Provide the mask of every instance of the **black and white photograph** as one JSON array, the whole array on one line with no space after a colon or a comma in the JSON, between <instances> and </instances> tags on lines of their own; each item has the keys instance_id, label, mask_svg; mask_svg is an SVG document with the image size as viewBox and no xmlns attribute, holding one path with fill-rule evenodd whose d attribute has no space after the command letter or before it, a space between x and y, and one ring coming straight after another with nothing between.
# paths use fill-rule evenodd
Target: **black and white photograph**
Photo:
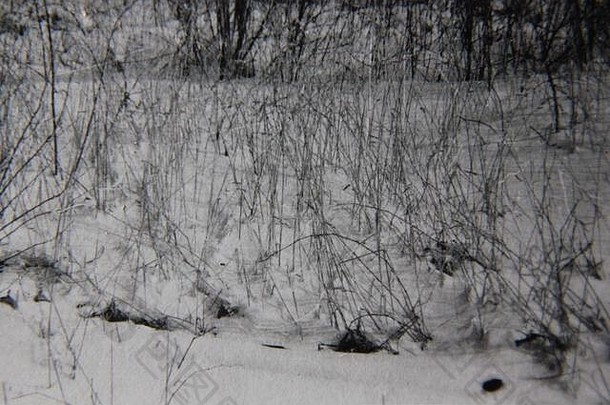
<instances>
[{"instance_id":1,"label":"black and white photograph","mask_svg":"<svg viewBox=\"0 0 610 405\"><path fill-rule=\"evenodd\" d=\"M0 405L204 405L609 404L610 390L610 2L604 0L0 0Z\"/></svg>"}]
</instances>

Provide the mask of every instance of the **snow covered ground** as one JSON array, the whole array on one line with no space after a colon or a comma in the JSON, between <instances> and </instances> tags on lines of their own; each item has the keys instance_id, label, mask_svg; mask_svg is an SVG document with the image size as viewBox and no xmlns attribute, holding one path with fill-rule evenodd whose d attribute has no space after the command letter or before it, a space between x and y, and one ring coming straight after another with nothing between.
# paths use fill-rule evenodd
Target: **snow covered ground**
<instances>
[{"instance_id":1,"label":"snow covered ground","mask_svg":"<svg viewBox=\"0 0 610 405\"><path fill-rule=\"evenodd\" d=\"M23 300L18 310L3 306L2 356L4 364L1 373L3 401L8 404L100 403L249 404L402 404L425 403L570 403L576 399L536 379L530 357L513 349L497 347L489 350L464 350L459 353L431 350L422 353L416 347L402 347L400 356L383 352L372 354L342 353L317 349L315 338L277 337L271 335L251 336L247 332L210 334L194 339L190 333L154 331L143 326L124 324L104 325L101 320L82 321L68 305L63 310L52 303L30 303ZM495 393L484 392L480 384L493 377L504 380L505 388ZM578 403L592 403L599 399L593 387L585 385L578 396ZM262 343L282 345L285 349L264 347ZM586 384L599 384L603 381L591 381ZM49 332L49 318L53 326Z\"/></svg>"},{"instance_id":2,"label":"snow covered ground","mask_svg":"<svg viewBox=\"0 0 610 405\"><path fill-rule=\"evenodd\" d=\"M56 262L39 249L8 259L0 274L0 292L15 299L18 306L0 305L2 327L0 348L4 365L0 371L2 398L5 404L125 404L129 403L216 404L378 404L457 403L506 404L598 402L607 394L608 345L595 334L583 334L577 355L577 373L571 386L556 378L527 351L514 345L527 331L506 305L481 307L472 303L462 281L437 271L431 265L419 274L420 288L430 294L425 317L434 339L423 350L406 336L390 343L400 354L396 355L384 350L369 354L336 352L318 343L334 343L339 330L334 327L311 278L298 280L295 288L276 278L272 286L253 270L257 265L257 245L246 237L239 237L237 223L230 213L225 229L213 231L220 235L201 267L207 270L206 282L240 309L237 315L217 319L204 289L197 289L198 275L187 263L189 259L171 264L182 270L165 276L156 263L162 259L133 225L140 219L142 203L134 193L112 193L106 214L96 210L90 197L72 205L69 230L63 235L65 254ZM100 317L85 317L92 312L102 310L113 298L125 312L160 318L170 315L171 332L129 322L107 322ZM12 249L26 246L46 231L54 233L53 216L12 236ZM132 158L118 161L128 174L143 170L138 144L123 148L122 154ZM194 198L192 210L208 210L206 190L213 190L212 177L201 177L201 197ZM191 242L195 244L205 214L190 212L185 221L194 224ZM215 165L217 173L230 172L231 168L211 150L206 168ZM186 171L181 193L196 195L193 168ZM495 392L484 392L482 384L493 377L503 380L503 387ZM229 211L232 192L220 190L218 199L225 198L224 209ZM485 339L477 338L477 319L485 319ZM251 272L249 283L241 280L243 268ZM295 293L296 307L283 301ZM328 179L340 184L343 178L339 175ZM269 270L268 277L278 277L278 270ZM578 160L585 152L567 157Z\"/></svg>"},{"instance_id":3,"label":"snow covered ground","mask_svg":"<svg viewBox=\"0 0 610 405\"><path fill-rule=\"evenodd\" d=\"M150 11L136 4L124 19L125 25L90 27L84 38L55 32L65 43L79 38L94 49L110 34L117 57L134 63L128 72L60 69L55 79L58 161L53 162L50 138L52 117L47 104L48 84L28 71L5 102L0 167L0 404L364 404L475 403L480 404L609 403L610 337L608 329L610 158L607 130L610 120L610 92L602 79L585 76L568 83L557 79L558 99L553 101L546 76L498 79L489 90L484 83L426 82L403 77L388 81L322 79L290 84L254 78L224 81L150 73L140 56L150 54L160 61L177 33L176 21L130 24L130 12L144 20ZM39 39L25 35L14 57L17 63ZM553 128L554 106L559 108L562 128ZM81 59L68 44L64 58Z\"/></svg>"},{"instance_id":4,"label":"snow covered ground","mask_svg":"<svg viewBox=\"0 0 610 405\"><path fill-rule=\"evenodd\" d=\"M53 302L32 302L23 290L13 287L12 293L21 292L18 310L2 305L2 357L4 365L0 373L3 401L7 404L113 404L151 403L194 404L396 404L435 403L528 404L533 403L596 403L604 382L597 373L585 374L577 398L564 393L548 381L541 381L530 356L510 347L508 341L486 349L441 350L435 348L422 352L416 346L402 343L399 356L384 352L372 354L344 353L317 349L317 340L329 335L322 333L302 338L275 333L250 334L249 330L212 333L196 338L184 331L165 332L127 323L108 324L99 319L83 320L66 301L75 301L56 293ZM481 383L491 378L501 378L505 385L499 392L489 393L482 390ZM284 349L267 347L263 344L281 345Z\"/></svg>"}]
</instances>

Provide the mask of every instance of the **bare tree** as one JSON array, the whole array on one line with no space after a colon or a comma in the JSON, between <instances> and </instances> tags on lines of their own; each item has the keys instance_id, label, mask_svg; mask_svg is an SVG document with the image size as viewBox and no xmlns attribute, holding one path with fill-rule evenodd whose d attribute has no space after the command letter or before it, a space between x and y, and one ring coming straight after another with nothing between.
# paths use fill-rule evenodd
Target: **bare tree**
<instances>
[{"instance_id":1,"label":"bare tree","mask_svg":"<svg viewBox=\"0 0 610 405\"><path fill-rule=\"evenodd\" d=\"M216 14L218 30L220 79L242 76L248 77L254 74L252 66L249 66L246 60L251 47L247 42L253 39L248 31L250 23L251 5L249 0L235 0L231 2L227 0L216 0Z\"/></svg>"}]
</instances>

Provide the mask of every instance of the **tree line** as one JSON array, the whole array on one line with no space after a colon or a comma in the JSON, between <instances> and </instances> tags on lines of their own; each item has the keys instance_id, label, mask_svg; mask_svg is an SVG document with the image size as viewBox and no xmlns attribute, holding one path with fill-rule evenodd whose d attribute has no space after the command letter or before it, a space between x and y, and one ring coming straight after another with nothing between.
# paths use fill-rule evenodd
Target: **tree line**
<instances>
[{"instance_id":1,"label":"tree line","mask_svg":"<svg viewBox=\"0 0 610 405\"><path fill-rule=\"evenodd\" d=\"M182 51L187 60L186 66L209 66L211 60L216 63L221 78L253 76L257 67L282 66L269 71L287 80L298 80L300 71L313 59L318 68L325 54L339 48L360 45L363 34L367 36L368 54L360 60L378 77L395 73L397 66L414 77L421 76L427 79L490 80L500 75L558 72L567 67L583 70L597 64L607 65L610 41L610 3L604 0L342 0L326 2L314 0L167 0L167 4L180 25L183 35ZM264 52L264 42L271 40L274 49Z\"/></svg>"}]
</instances>

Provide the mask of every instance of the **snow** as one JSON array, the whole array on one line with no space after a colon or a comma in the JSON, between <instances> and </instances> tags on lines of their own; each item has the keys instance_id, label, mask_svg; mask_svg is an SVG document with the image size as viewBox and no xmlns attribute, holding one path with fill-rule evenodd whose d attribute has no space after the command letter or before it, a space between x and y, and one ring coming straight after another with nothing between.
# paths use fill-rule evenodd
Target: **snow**
<instances>
[{"instance_id":1,"label":"snow","mask_svg":"<svg viewBox=\"0 0 610 405\"><path fill-rule=\"evenodd\" d=\"M426 352L406 341L400 343L398 356L384 351L373 354L339 353L328 349L318 350L316 343L331 336L330 331L314 330L302 338L295 333L274 333L245 327L241 330L224 331L221 322L215 331L198 337L187 331L159 331L129 323L107 323L98 318L82 319L73 306L78 291L61 292L56 288L51 302L33 302L27 294L29 281L25 277L12 285L11 293L19 298L18 311L1 304L3 328L0 337L4 366L0 370L4 401L8 404L100 403L249 404L322 404L503 403L570 403L573 398L537 380L529 356L509 346L507 337L486 347L445 348L435 344ZM491 377L502 378L506 388L497 393L483 393L481 383ZM580 392L579 401L596 401L591 389ZM249 320L228 318L221 321L237 323ZM263 343L281 345L286 349L265 347ZM2 281L9 279L4 271Z\"/></svg>"},{"instance_id":2,"label":"snow","mask_svg":"<svg viewBox=\"0 0 610 405\"><path fill-rule=\"evenodd\" d=\"M187 162L180 182L168 185L176 198L166 209L181 223L183 261L177 260L166 240L151 240L151 233L140 228L145 194L135 190L150 157L162 157L155 145L125 142L121 155L114 158L118 179L105 197L109 204L105 212L96 209L91 197L77 197L68 213L70 230L61 236L65 254L55 263L39 248L9 260L0 276L0 291L18 300L17 310L1 303L0 353L5 365L0 369L1 399L7 404L93 403L98 404L154 403L267 404L370 404L459 403L504 404L595 402L605 395L605 376L608 371L608 345L592 334L579 349L579 369L575 387L561 387L530 355L514 346L524 328L506 306L492 302L482 306L473 304L473 292L463 280L429 269L400 273L412 292L426 291L426 323L434 338L425 350L406 336L392 345L401 353L395 356L384 350L373 354L339 353L326 348L319 350L318 343L332 343L337 335L316 281L307 271L314 262L303 261L303 269L292 269L281 263L276 252L261 251L260 228L236 216L236 198L242 188L228 180L238 162L228 163L207 144L196 159ZM125 311L159 317L170 315L177 326L168 332L129 323L108 323L98 317L84 318L93 308L100 310L114 298ZM330 171L326 177L333 223L350 223L350 214L342 208L351 196L344 173ZM11 249L18 249L55 232L59 212L29 228L23 228L11 238ZM210 291L216 291L240 308L239 316L214 320ZM499 392L485 393L480 386L488 378L501 378L505 384ZM584 169L588 151L564 157ZM285 246L280 249L283 263L290 263L294 254ZM32 299L41 289L51 302L36 302ZM341 275L325 282L334 289L341 286ZM294 215L292 202L286 199L285 219ZM205 278L206 288L197 289L198 276ZM288 181L284 193L297 193ZM270 348L262 344L280 345L286 349ZM213 176L196 176L198 169ZM214 208L208 205L216 199L221 202ZM205 251L200 258L192 247ZM252 175L237 171L238 177ZM311 226L304 219L301 227Z\"/></svg>"},{"instance_id":3,"label":"snow","mask_svg":"<svg viewBox=\"0 0 610 405\"><path fill-rule=\"evenodd\" d=\"M0 222L0 296L17 300L16 309L0 301L0 404L403 404L476 403L480 404L599 403L609 399L610 345L607 322L609 217L608 213L610 164L605 133L609 114L604 97L591 99L592 122L550 134L551 115L543 77L495 82L493 92L480 83L446 83L400 82L284 84L243 80L217 83L187 79L107 74L102 84L88 69L78 77L59 71L56 91L65 117L60 140L60 162L64 169L74 162L82 142L88 142L81 166L72 179L47 173L48 155L30 154L41 140L22 123L41 84L33 79L12 102L12 130L29 135L15 157L19 164L33 159L4 192L13 198ZM570 275L564 303L570 325L577 325L578 342L566 352L564 375L557 378L547 340L530 350L514 343L542 325L557 335L562 330L550 287L556 266ZM118 58L158 52L156 44L129 49L130 35L176 39L177 22L169 20L162 28L152 23L139 33L122 28L115 38ZM362 328L380 350L367 354L332 351L342 332ZM63 197L32 211L26 224L13 218L61 188L70 185ZM493 378L503 381L498 391L485 392L482 384ZM88 116L94 122L86 139ZM109 308L120 316L109 320ZM40 120L41 133L50 120Z\"/></svg>"}]
</instances>

